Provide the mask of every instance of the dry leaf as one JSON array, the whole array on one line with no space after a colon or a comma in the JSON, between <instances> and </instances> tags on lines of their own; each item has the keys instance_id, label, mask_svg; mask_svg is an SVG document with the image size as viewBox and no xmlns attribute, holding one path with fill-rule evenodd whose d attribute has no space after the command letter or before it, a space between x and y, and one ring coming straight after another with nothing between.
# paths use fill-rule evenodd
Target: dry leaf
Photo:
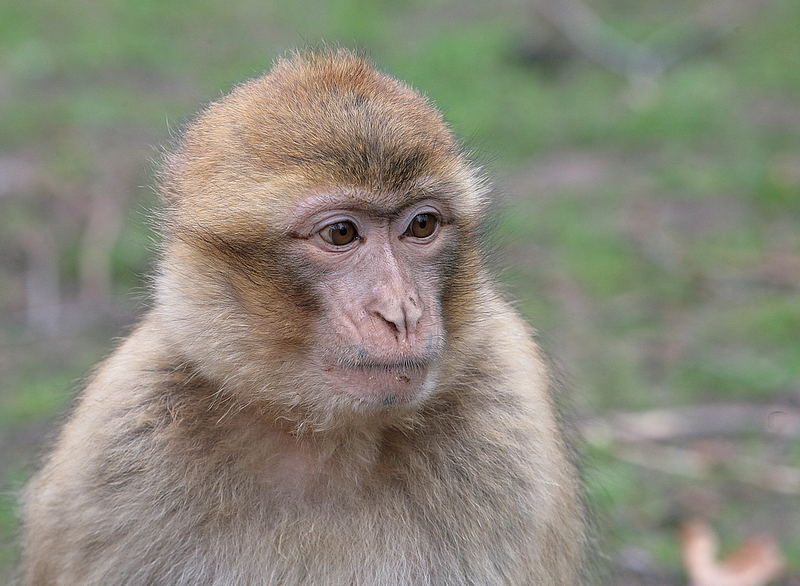
<instances>
[{"instance_id":1,"label":"dry leaf","mask_svg":"<svg viewBox=\"0 0 800 586\"><path fill-rule=\"evenodd\" d=\"M779 549L774 540L766 536L752 538L724 559L718 560L718 537L708 525L699 521L692 521L684 524L681 534L681 545L684 565L690 578L691 586L763 586L780 577L784 569L784 561Z\"/></svg>"}]
</instances>

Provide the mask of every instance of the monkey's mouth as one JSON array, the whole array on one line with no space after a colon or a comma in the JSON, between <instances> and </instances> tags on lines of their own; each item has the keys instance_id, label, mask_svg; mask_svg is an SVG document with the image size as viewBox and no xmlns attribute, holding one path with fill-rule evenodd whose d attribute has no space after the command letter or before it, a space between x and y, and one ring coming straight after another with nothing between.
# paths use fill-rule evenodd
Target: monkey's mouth
<instances>
[{"instance_id":1,"label":"monkey's mouth","mask_svg":"<svg viewBox=\"0 0 800 586\"><path fill-rule=\"evenodd\" d=\"M333 365L324 369L334 388L363 402L382 405L390 405L413 402L421 398L429 380L429 361L414 359L388 362L360 361L340 361Z\"/></svg>"}]
</instances>

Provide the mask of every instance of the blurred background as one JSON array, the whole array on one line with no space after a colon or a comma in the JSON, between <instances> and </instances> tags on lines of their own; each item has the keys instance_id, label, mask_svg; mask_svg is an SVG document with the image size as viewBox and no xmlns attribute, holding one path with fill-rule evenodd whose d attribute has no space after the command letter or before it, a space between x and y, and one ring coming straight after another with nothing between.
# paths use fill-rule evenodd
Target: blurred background
<instances>
[{"instance_id":1,"label":"blurred background","mask_svg":"<svg viewBox=\"0 0 800 586\"><path fill-rule=\"evenodd\" d=\"M609 566L608 584L686 584L683 558L698 533L681 526L693 518L714 527L725 555L758 534L762 540L746 546L787 560L788 568L777 584L800 584L800 5L796 0L529 0L270 2L259 0L204 0L188 4L138 0L3 0L0 8L0 583L8 583L18 553L16 497L87 373L148 306L146 275L152 267L155 238L147 214L159 201L151 185L160 150L192 113L242 79L259 74L286 49L326 41L365 49L380 66L427 94L497 181L497 271L546 348L560 362L582 432L589 498L596 511L601 565Z\"/></svg>"}]
</instances>

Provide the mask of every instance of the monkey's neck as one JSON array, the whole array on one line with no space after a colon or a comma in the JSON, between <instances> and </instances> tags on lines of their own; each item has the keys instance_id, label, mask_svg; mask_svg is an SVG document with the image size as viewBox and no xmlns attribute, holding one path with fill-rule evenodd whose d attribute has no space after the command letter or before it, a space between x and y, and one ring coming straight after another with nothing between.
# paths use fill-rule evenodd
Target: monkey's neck
<instances>
[{"instance_id":1,"label":"monkey's neck","mask_svg":"<svg viewBox=\"0 0 800 586\"><path fill-rule=\"evenodd\" d=\"M357 483L367 475L372 474L382 457L388 438L410 433L414 418L407 413L393 418L385 415L353 417L337 425L315 426L313 417L299 409L288 409L263 402L244 402L235 394L227 394L218 383L205 377L188 362L183 361L170 369L162 371L170 380L168 396L161 397L164 411L188 442L206 441L210 449L231 452L221 457L258 462L253 467L263 469L264 475L279 479L281 489L296 491L343 483Z\"/></svg>"},{"instance_id":2,"label":"monkey's neck","mask_svg":"<svg viewBox=\"0 0 800 586\"><path fill-rule=\"evenodd\" d=\"M343 426L323 431L305 431L297 433L296 428L283 420L266 417L254 412L251 417L257 418L258 424L246 423L254 432L254 438L244 441L241 450L250 450L251 454L268 453L268 463L264 469L264 476L271 487L279 493L313 499L318 498L324 499L325 495L356 491L369 483L369 479L379 472L386 458L387 446L395 432L393 428L382 422L370 422L357 426Z\"/></svg>"},{"instance_id":3,"label":"monkey's neck","mask_svg":"<svg viewBox=\"0 0 800 586\"><path fill-rule=\"evenodd\" d=\"M281 487L303 491L315 486L357 485L368 475L373 474L394 450L408 442L426 425L421 410L394 405L375 412L349 413L318 413L304 407L270 402L268 396L253 389L236 388L202 370L197 360L190 359L177 343L161 337L162 327L151 314L120 350L117 360L126 361L136 356L134 380L129 381L149 395L135 400L146 402L148 411L170 426L170 433L177 433L190 445L202 445L217 453L221 461L249 462L245 470L260 470L263 477L279 479ZM152 384L142 384L152 378Z\"/></svg>"}]
</instances>

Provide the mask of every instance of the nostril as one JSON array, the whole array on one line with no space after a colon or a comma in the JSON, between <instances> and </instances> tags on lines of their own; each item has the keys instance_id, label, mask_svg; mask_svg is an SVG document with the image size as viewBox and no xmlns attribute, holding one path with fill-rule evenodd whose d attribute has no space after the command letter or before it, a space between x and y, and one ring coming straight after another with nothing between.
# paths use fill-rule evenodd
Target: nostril
<instances>
[{"instance_id":1,"label":"nostril","mask_svg":"<svg viewBox=\"0 0 800 586\"><path fill-rule=\"evenodd\" d=\"M396 336L401 332L397 324L394 320L387 318L382 312L376 311L372 313L381 321L385 322L390 328L393 334Z\"/></svg>"},{"instance_id":2,"label":"nostril","mask_svg":"<svg viewBox=\"0 0 800 586\"><path fill-rule=\"evenodd\" d=\"M400 331L396 323L392 322L394 321L385 320L392 330L394 334L399 334Z\"/></svg>"}]
</instances>

